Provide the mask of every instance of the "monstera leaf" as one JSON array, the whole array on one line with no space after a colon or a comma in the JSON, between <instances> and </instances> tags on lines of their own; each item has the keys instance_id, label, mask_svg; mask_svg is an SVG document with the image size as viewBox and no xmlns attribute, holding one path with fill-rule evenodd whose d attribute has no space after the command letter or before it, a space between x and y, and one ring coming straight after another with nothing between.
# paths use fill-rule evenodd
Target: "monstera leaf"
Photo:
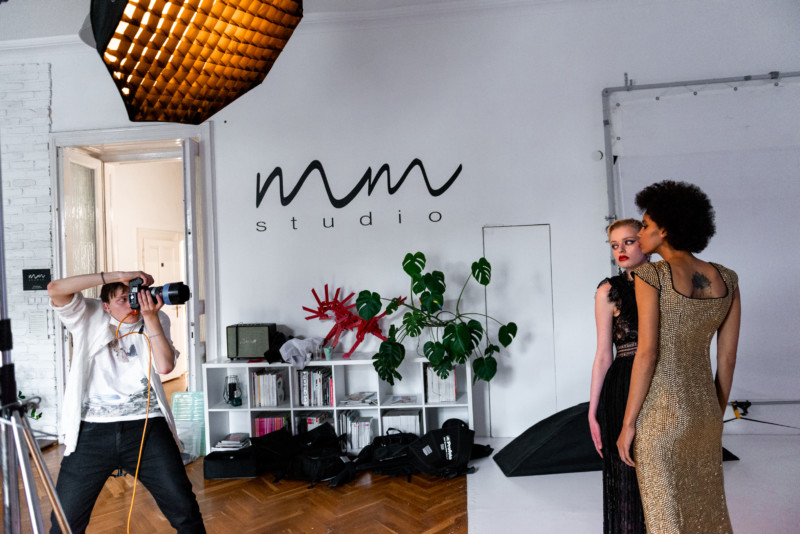
<instances>
[{"instance_id":1,"label":"monstera leaf","mask_svg":"<svg viewBox=\"0 0 800 534\"><path fill-rule=\"evenodd\" d=\"M513 322L509 322L508 324L500 327L498 333L498 338L501 343L504 347L508 347L517 333L517 325Z\"/></svg>"},{"instance_id":2,"label":"monstera leaf","mask_svg":"<svg viewBox=\"0 0 800 534\"><path fill-rule=\"evenodd\" d=\"M479 260L473 263L471 267L472 275L479 284L486 286L491 282L491 266L485 258L480 258Z\"/></svg>"},{"instance_id":3,"label":"monstera leaf","mask_svg":"<svg viewBox=\"0 0 800 534\"><path fill-rule=\"evenodd\" d=\"M378 293L365 290L359 293L356 302L356 308L360 317L365 320L371 319L380 312L382 306L381 302L381 298Z\"/></svg>"},{"instance_id":4,"label":"monstera leaf","mask_svg":"<svg viewBox=\"0 0 800 534\"><path fill-rule=\"evenodd\" d=\"M473 362L474 382L480 379L489 382L495 375L497 371L497 360L492 356L485 356L474 359Z\"/></svg>"},{"instance_id":5,"label":"monstera leaf","mask_svg":"<svg viewBox=\"0 0 800 534\"><path fill-rule=\"evenodd\" d=\"M425 315L418 310L413 310L404 314L402 321L406 334L410 337L417 337L421 334L425 324Z\"/></svg>"},{"instance_id":6,"label":"monstera leaf","mask_svg":"<svg viewBox=\"0 0 800 534\"><path fill-rule=\"evenodd\" d=\"M388 340L381 343L378 353L373 356L373 365L379 377L390 384L394 386L394 379L403 380L397 369L404 359L405 353L405 349L403 345L396 341Z\"/></svg>"},{"instance_id":7,"label":"monstera leaf","mask_svg":"<svg viewBox=\"0 0 800 534\"><path fill-rule=\"evenodd\" d=\"M413 278L420 277L426 264L426 257L420 252L413 254L407 253L403 261L403 269L407 274Z\"/></svg>"},{"instance_id":8,"label":"monstera leaf","mask_svg":"<svg viewBox=\"0 0 800 534\"><path fill-rule=\"evenodd\" d=\"M442 308L442 303L444 298L442 293L436 294L426 291L421 294L420 298L420 302L422 309L426 312L430 313L434 313L438 311Z\"/></svg>"},{"instance_id":9,"label":"monstera leaf","mask_svg":"<svg viewBox=\"0 0 800 534\"><path fill-rule=\"evenodd\" d=\"M447 353L444 346L441 342L427 341L423 347L423 353L436 373L442 378L447 378L452 368L452 362Z\"/></svg>"},{"instance_id":10,"label":"monstera leaf","mask_svg":"<svg viewBox=\"0 0 800 534\"><path fill-rule=\"evenodd\" d=\"M446 289L444 274L438 270L433 272L424 274L422 278L425 286L428 291L434 294L443 294Z\"/></svg>"},{"instance_id":11,"label":"monstera leaf","mask_svg":"<svg viewBox=\"0 0 800 534\"><path fill-rule=\"evenodd\" d=\"M474 346L470 330L466 323L451 323L446 326L444 330L444 334L443 338L449 348L455 356L463 356L471 352Z\"/></svg>"},{"instance_id":12,"label":"monstera leaf","mask_svg":"<svg viewBox=\"0 0 800 534\"><path fill-rule=\"evenodd\" d=\"M467 322L467 327L470 337L472 346L477 347L482 339L484 331L482 326L480 322L476 320L472 319Z\"/></svg>"}]
</instances>

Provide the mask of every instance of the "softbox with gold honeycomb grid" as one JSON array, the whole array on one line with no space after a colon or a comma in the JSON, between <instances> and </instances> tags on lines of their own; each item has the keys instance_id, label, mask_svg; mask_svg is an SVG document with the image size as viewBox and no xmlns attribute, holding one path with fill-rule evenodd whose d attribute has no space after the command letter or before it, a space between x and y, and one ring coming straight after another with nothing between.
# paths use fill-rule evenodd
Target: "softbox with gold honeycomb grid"
<instances>
[{"instance_id":1,"label":"softbox with gold honeycomb grid","mask_svg":"<svg viewBox=\"0 0 800 534\"><path fill-rule=\"evenodd\" d=\"M302 18L302 0L92 0L90 18L97 49L121 95L130 120L135 122L156 121L199 124L231 102L262 82Z\"/></svg>"}]
</instances>

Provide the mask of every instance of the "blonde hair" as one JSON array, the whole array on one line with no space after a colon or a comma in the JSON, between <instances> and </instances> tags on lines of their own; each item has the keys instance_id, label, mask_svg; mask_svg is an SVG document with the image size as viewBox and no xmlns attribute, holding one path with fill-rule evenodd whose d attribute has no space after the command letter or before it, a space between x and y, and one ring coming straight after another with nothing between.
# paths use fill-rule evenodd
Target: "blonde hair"
<instances>
[{"instance_id":1,"label":"blonde hair","mask_svg":"<svg viewBox=\"0 0 800 534\"><path fill-rule=\"evenodd\" d=\"M612 231L618 228L626 226L630 226L634 228L638 232L642 227L642 222L637 219L629 218L627 219L622 219L613 221L607 228L607 234L609 239Z\"/></svg>"}]
</instances>

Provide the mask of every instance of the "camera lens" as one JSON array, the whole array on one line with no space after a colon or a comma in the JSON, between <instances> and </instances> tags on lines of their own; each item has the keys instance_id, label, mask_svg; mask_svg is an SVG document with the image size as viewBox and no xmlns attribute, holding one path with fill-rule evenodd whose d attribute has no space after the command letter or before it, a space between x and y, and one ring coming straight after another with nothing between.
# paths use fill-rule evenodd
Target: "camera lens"
<instances>
[{"instance_id":1,"label":"camera lens","mask_svg":"<svg viewBox=\"0 0 800 534\"><path fill-rule=\"evenodd\" d=\"M154 298L160 293L164 302L166 305L178 305L183 304L189 300L191 296L190 288L185 284L181 282L177 282L175 283L168 283L163 286L151 288L151 294Z\"/></svg>"}]
</instances>

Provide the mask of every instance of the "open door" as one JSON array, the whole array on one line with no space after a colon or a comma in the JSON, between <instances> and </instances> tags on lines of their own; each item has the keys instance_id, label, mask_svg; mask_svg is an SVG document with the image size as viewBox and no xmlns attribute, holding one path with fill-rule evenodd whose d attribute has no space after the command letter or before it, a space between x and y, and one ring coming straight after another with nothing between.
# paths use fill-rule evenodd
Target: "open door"
<instances>
[{"instance_id":1,"label":"open door","mask_svg":"<svg viewBox=\"0 0 800 534\"><path fill-rule=\"evenodd\" d=\"M193 296L187 303L186 315L188 338L188 385L190 391L202 391L202 365L205 360L206 350L204 264L203 262L205 245L202 207L204 194L203 187L204 180L198 178L197 173L202 167L199 161L199 143L193 139L182 140L183 157L184 201L186 257L186 282Z\"/></svg>"},{"instance_id":2,"label":"open door","mask_svg":"<svg viewBox=\"0 0 800 534\"><path fill-rule=\"evenodd\" d=\"M106 269L105 230L105 192L102 161L81 150L70 148L58 148L57 153L58 168L63 179L57 212L58 226L60 231L59 242L63 244L63 254L60 258L61 265L57 268L65 276L70 276L98 272ZM71 336L59 321L56 348L56 386L59 400L63 395L64 384L72 352ZM84 291L85 297L99 297L99 288L91 288Z\"/></svg>"},{"instance_id":3,"label":"open door","mask_svg":"<svg viewBox=\"0 0 800 534\"><path fill-rule=\"evenodd\" d=\"M61 163L64 180L62 213L65 242L65 276L70 276L93 273L105 270L106 266L105 241L105 191L103 173L103 162L85 152L71 148L63 148L61 152ZM91 288L83 293L88 297L99 297L98 288Z\"/></svg>"}]
</instances>

